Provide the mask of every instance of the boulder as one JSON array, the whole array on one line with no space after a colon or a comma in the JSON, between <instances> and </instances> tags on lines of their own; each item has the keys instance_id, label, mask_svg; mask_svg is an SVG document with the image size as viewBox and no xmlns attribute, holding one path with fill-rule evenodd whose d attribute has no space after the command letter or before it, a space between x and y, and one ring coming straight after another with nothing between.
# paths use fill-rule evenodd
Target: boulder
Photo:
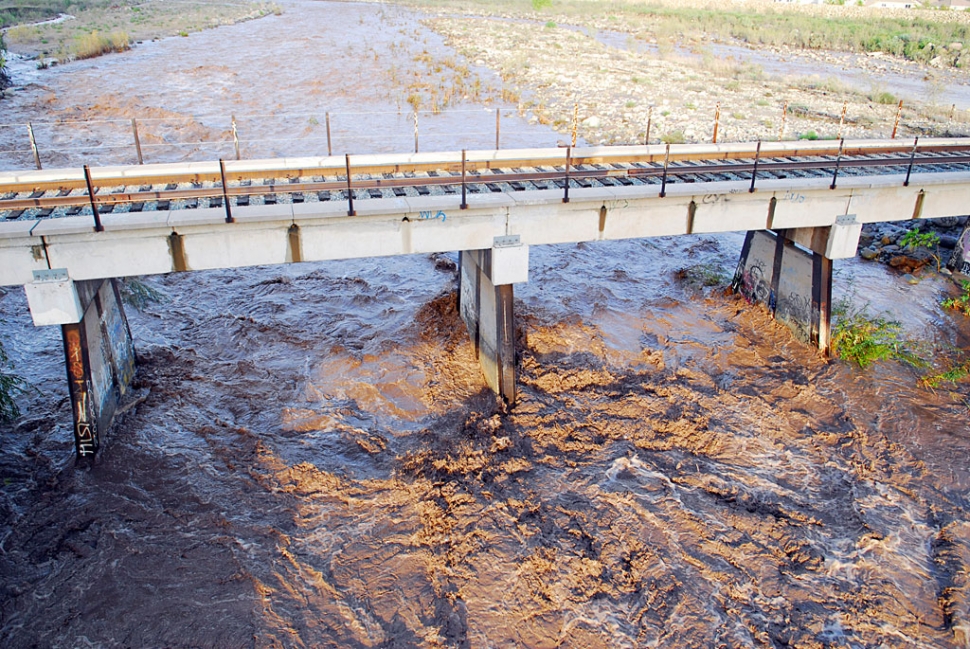
<instances>
[{"instance_id":1,"label":"boulder","mask_svg":"<svg viewBox=\"0 0 970 649\"><path fill-rule=\"evenodd\" d=\"M914 250L909 250L890 256L889 261L890 266L904 273L911 274L916 272L933 261L931 253L925 249L921 248Z\"/></svg>"}]
</instances>

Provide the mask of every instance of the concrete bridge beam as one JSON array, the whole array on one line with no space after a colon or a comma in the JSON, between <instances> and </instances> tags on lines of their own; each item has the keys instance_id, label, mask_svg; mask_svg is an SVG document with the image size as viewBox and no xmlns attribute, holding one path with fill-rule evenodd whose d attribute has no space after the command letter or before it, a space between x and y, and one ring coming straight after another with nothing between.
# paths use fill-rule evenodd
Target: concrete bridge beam
<instances>
[{"instance_id":1,"label":"concrete bridge beam","mask_svg":"<svg viewBox=\"0 0 970 649\"><path fill-rule=\"evenodd\" d=\"M462 251L460 257L459 309L474 344L487 385L507 404L514 404L516 397L515 356L514 338L515 330L513 307L513 284L528 281L528 246L522 244L518 235L495 237L493 247L489 249Z\"/></svg>"}]
</instances>

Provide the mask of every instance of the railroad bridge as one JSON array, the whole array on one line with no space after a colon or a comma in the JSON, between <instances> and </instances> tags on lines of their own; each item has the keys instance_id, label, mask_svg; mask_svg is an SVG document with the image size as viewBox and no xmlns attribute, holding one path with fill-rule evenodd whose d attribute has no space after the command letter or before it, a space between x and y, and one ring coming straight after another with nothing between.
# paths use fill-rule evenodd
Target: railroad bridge
<instances>
[{"instance_id":1,"label":"railroad bridge","mask_svg":"<svg viewBox=\"0 0 970 649\"><path fill-rule=\"evenodd\" d=\"M833 260L854 256L863 223L958 216L970 213L970 145L966 140L936 139L907 143L891 140L560 148L218 161L0 173L0 285L24 285L35 325L61 325L73 411L77 456L93 456L134 375L134 350L114 278L195 270L421 253L460 252L460 311L477 349L487 384L507 403L515 400L513 285L528 281L530 245L737 231L747 231L733 287L767 306L805 342L828 349Z\"/></svg>"}]
</instances>

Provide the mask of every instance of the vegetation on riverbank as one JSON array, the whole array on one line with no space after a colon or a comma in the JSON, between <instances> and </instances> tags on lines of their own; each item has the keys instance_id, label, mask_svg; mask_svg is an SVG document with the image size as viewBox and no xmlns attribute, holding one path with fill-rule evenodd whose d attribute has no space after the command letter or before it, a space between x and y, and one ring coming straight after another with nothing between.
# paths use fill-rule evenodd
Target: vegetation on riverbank
<instances>
[{"instance_id":1,"label":"vegetation on riverbank","mask_svg":"<svg viewBox=\"0 0 970 649\"><path fill-rule=\"evenodd\" d=\"M6 70L6 61L4 55L6 48L2 32L0 32L0 97L4 89L9 86L10 80Z\"/></svg>"},{"instance_id":2,"label":"vegetation on riverbank","mask_svg":"<svg viewBox=\"0 0 970 649\"><path fill-rule=\"evenodd\" d=\"M885 10L863 7L785 5L749 3L724 5L719 3L615 0L610 2L594 0L556 0L541 11L542 17L558 22L629 33L638 39L661 44L678 42L682 44L704 40L737 41L757 46L866 53L878 52L908 60L948 67L970 67L970 13L954 11ZM533 3L520 0L495 0L471 2L464 0L399 0L404 4L428 9L537 17Z\"/></svg>"},{"instance_id":3,"label":"vegetation on riverbank","mask_svg":"<svg viewBox=\"0 0 970 649\"><path fill-rule=\"evenodd\" d=\"M18 11L12 15L0 8L0 18L8 22L7 41L11 48L19 53L64 61L87 58L115 51L124 51L134 42L190 33L282 12L276 3L248 2L217 4L202 2L171 3L152 0L147 2L100 0L63 0L40 0L31 4L30 11ZM69 14L56 22L52 21L60 14ZM46 19L52 22L33 24Z\"/></svg>"},{"instance_id":4,"label":"vegetation on riverbank","mask_svg":"<svg viewBox=\"0 0 970 649\"><path fill-rule=\"evenodd\" d=\"M846 361L857 365L862 369L866 369L875 362L887 360L898 360L914 366L926 365L913 348L914 344L903 337L901 324L884 316L871 314L867 307L853 308L849 300L843 300L834 306L835 323L832 330L831 345L833 354Z\"/></svg>"}]
</instances>

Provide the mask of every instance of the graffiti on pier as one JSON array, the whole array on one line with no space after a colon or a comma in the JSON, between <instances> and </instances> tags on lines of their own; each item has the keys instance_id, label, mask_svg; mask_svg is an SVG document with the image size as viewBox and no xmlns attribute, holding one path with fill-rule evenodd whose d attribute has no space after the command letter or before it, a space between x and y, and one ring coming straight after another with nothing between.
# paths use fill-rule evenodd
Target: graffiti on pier
<instances>
[{"instance_id":1,"label":"graffiti on pier","mask_svg":"<svg viewBox=\"0 0 970 649\"><path fill-rule=\"evenodd\" d=\"M74 428L76 451L79 456L92 456L96 452L98 445L96 426L94 421L89 393L89 386L86 379L80 327L76 325L69 325L64 327L64 335L70 391L74 413L75 424Z\"/></svg>"},{"instance_id":2,"label":"graffiti on pier","mask_svg":"<svg viewBox=\"0 0 970 649\"><path fill-rule=\"evenodd\" d=\"M964 230L959 240L954 253L959 261L960 265L959 272L966 275L970 273L970 225L964 229Z\"/></svg>"},{"instance_id":3,"label":"graffiti on pier","mask_svg":"<svg viewBox=\"0 0 970 649\"><path fill-rule=\"evenodd\" d=\"M787 323L796 338L806 342L810 340L812 317L812 302L809 295L800 295L792 290L787 296L779 299L776 313L776 317L780 320Z\"/></svg>"},{"instance_id":4,"label":"graffiti on pier","mask_svg":"<svg viewBox=\"0 0 970 649\"><path fill-rule=\"evenodd\" d=\"M420 211L419 216L420 220L439 220L442 222L446 221L447 216L445 212L440 210L436 212L430 211Z\"/></svg>"},{"instance_id":5,"label":"graffiti on pier","mask_svg":"<svg viewBox=\"0 0 970 649\"><path fill-rule=\"evenodd\" d=\"M740 289L742 294L748 301L762 303L770 306L771 291L769 281L766 279L764 265L760 262L756 262L744 270L741 278Z\"/></svg>"}]
</instances>

